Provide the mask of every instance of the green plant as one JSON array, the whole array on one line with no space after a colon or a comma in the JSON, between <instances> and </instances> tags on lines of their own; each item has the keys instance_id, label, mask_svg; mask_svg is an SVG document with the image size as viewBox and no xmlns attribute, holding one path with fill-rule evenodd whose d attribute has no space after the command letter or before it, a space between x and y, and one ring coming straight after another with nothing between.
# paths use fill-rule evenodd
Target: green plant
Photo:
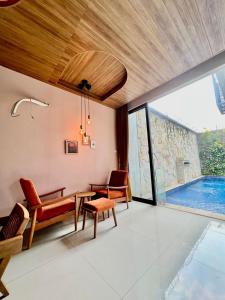
<instances>
[{"instance_id":1,"label":"green plant","mask_svg":"<svg viewBox=\"0 0 225 300\"><path fill-rule=\"evenodd\" d=\"M216 131L210 131L212 132L207 131L199 135L199 153L201 164L202 174L205 175L210 175L225 176L225 131L223 130L220 130Z\"/></svg>"}]
</instances>

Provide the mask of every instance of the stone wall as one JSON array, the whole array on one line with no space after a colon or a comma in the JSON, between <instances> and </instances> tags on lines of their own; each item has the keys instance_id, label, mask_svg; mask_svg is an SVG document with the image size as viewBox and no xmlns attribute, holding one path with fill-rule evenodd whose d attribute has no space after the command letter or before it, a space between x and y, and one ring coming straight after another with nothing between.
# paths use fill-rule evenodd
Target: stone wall
<instances>
[{"instance_id":1,"label":"stone wall","mask_svg":"<svg viewBox=\"0 0 225 300\"><path fill-rule=\"evenodd\" d=\"M151 110L150 113L151 133L152 141L154 169L155 169L158 189L167 190L179 184L189 182L197 177L201 176L201 171L198 147L197 134L187 128L186 128L156 112Z\"/></svg>"}]
</instances>

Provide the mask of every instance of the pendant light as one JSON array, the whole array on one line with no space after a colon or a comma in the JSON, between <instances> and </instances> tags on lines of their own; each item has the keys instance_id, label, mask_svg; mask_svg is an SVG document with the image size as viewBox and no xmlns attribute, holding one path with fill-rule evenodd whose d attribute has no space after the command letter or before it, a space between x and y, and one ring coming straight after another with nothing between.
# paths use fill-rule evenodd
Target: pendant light
<instances>
[{"instance_id":1,"label":"pendant light","mask_svg":"<svg viewBox=\"0 0 225 300\"><path fill-rule=\"evenodd\" d=\"M80 134L83 135L84 134L83 123L83 102L82 93L81 96L81 115L80 130Z\"/></svg>"},{"instance_id":2,"label":"pendant light","mask_svg":"<svg viewBox=\"0 0 225 300\"><path fill-rule=\"evenodd\" d=\"M84 134L85 138L87 136L86 123L87 125L86 116L86 100L84 96Z\"/></svg>"},{"instance_id":3,"label":"pendant light","mask_svg":"<svg viewBox=\"0 0 225 300\"><path fill-rule=\"evenodd\" d=\"M86 138L87 134L87 129L86 125L90 125L91 123L90 107L90 103L89 96L87 96L87 101L85 97L85 96L82 92L85 88L89 91L90 91L91 87L91 85L86 79L82 80L78 87L81 91L81 102L80 101L81 109L80 128L80 134L85 136ZM84 116L84 120L83 119L83 114ZM83 120L84 122L83 124Z\"/></svg>"}]
</instances>

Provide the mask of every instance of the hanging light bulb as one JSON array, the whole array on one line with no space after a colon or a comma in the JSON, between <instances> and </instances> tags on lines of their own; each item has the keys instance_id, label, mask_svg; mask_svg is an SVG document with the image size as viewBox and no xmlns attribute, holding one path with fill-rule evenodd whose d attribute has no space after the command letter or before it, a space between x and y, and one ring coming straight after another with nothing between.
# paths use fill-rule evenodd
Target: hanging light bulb
<instances>
[{"instance_id":1,"label":"hanging light bulb","mask_svg":"<svg viewBox=\"0 0 225 300\"><path fill-rule=\"evenodd\" d=\"M82 136L85 132L83 128L82 125L80 125L80 130L79 132Z\"/></svg>"},{"instance_id":2,"label":"hanging light bulb","mask_svg":"<svg viewBox=\"0 0 225 300\"><path fill-rule=\"evenodd\" d=\"M87 124L90 125L91 123L91 119L89 114L88 117Z\"/></svg>"}]
</instances>

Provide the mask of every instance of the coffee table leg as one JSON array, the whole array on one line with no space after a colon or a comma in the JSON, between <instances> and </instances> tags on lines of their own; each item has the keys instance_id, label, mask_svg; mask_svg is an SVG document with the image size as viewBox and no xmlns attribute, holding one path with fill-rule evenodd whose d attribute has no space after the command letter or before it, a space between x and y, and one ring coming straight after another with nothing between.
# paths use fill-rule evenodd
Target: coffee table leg
<instances>
[{"instance_id":1,"label":"coffee table leg","mask_svg":"<svg viewBox=\"0 0 225 300\"><path fill-rule=\"evenodd\" d=\"M83 197L80 197L80 200L78 212L77 223L79 221L79 217L81 213L83 207L84 199Z\"/></svg>"}]
</instances>

